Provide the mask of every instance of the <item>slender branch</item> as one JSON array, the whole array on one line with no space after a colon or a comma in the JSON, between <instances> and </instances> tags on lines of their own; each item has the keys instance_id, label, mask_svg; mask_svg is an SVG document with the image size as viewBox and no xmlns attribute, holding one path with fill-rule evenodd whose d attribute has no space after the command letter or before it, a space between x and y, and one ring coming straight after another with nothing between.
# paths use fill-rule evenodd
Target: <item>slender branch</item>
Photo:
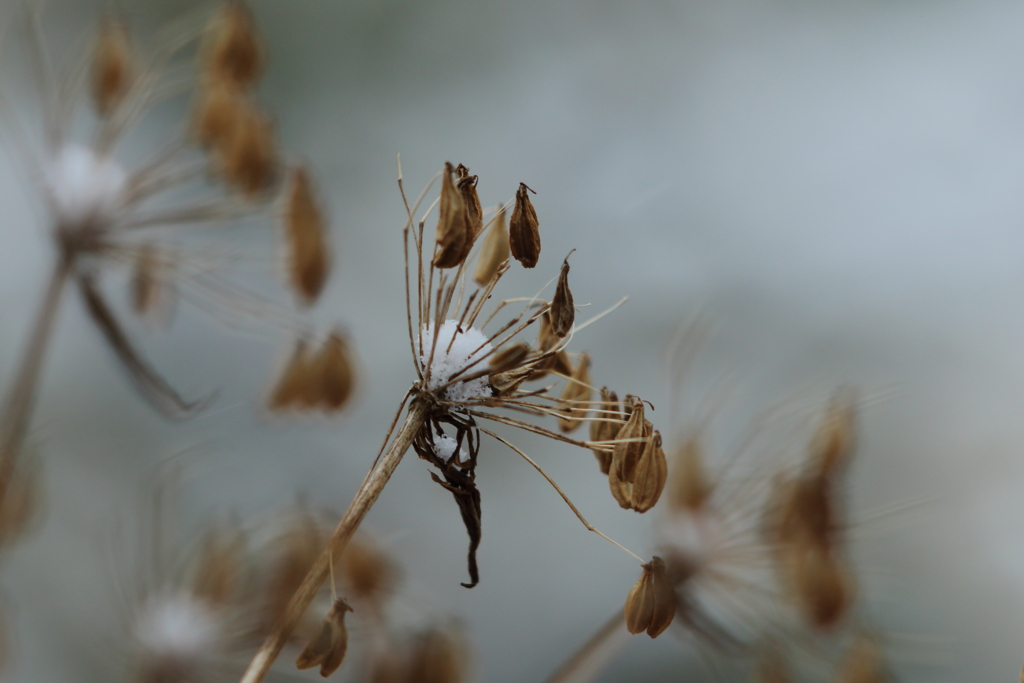
<instances>
[{"instance_id":1,"label":"slender branch","mask_svg":"<svg viewBox=\"0 0 1024 683\"><path fill-rule=\"evenodd\" d=\"M332 562L338 561L341 553L367 513L376 501L426 419L428 407L422 400L414 400L410 405L405 421L388 448L377 463L371 468L330 539L327 546L318 558L293 596L283 617L255 655L242 678L240 683L258 683L262 681L308 607L328 576Z\"/></svg>"},{"instance_id":2,"label":"slender branch","mask_svg":"<svg viewBox=\"0 0 1024 683\"><path fill-rule=\"evenodd\" d=\"M64 287L72 270L73 261L70 256L62 255L55 264L40 308L37 314L14 381L4 400L3 411L0 417L0 505L4 501L17 461L23 439L28 427L43 363L49 343Z\"/></svg>"}]
</instances>

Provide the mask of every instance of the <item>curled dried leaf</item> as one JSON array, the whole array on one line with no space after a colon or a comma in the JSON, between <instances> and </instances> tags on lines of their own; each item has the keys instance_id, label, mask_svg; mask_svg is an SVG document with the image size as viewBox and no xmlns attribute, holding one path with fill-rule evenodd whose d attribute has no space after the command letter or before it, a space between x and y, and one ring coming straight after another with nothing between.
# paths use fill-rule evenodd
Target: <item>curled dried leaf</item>
<instances>
[{"instance_id":1,"label":"curled dried leaf","mask_svg":"<svg viewBox=\"0 0 1024 683\"><path fill-rule=\"evenodd\" d=\"M588 403L592 396L591 380L589 371L590 359L589 354L582 354L578 364L566 382L560 398L560 408L566 412L567 416L558 418L561 431L568 433L578 428L586 417L589 409Z\"/></svg>"},{"instance_id":2,"label":"curled dried leaf","mask_svg":"<svg viewBox=\"0 0 1024 683\"><path fill-rule=\"evenodd\" d=\"M559 338L563 338L571 331L574 321L575 312L572 294L568 285L568 279L569 265L567 256L562 265L555 294L552 300L549 311L551 332Z\"/></svg>"},{"instance_id":3,"label":"curled dried leaf","mask_svg":"<svg viewBox=\"0 0 1024 683\"><path fill-rule=\"evenodd\" d=\"M307 167L301 166L293 169L290 176L284 220L284 230L289 247L289 271L292 285L304 304L310 304L318 298L328 277L330 266L330 256L327 236L328 230L327 222L315 194Z\"/></svg>"},{"instance_id":4,"label":"curled dried leaf","mask_svg":"<svg viewBox=\"0 0 1024 683\"><path fill-rule=\"evenodd\" d=\"M107 117L123 102L136 80L139 70L137 58L131 43L128 27L124 21L107 16L100 23L92 56L91 73L92 96L98 113L103 117Z\"/></svg>"},{"instance_id":5,"label":"curled dried leaf","mask_svg":"<svg viewBox=\"0 0 1024 683\"><path fill-rule=\"evenodd\" d=\"M646 631L651 638L655 638L671 625L676 612L676 595L668 578L664 561L659 556L654 556L651 562L643 565L643 572L641 577L632 588L627 597L624 610L624 616L627 628L630 633L637 634Z\"/></svg>"},{"instance_id":6,"label":"curled dried leaf","mask_svg":"<svg viewBox=\"0 0 1024 683\"><path fill-rule=\"evenodd\" d=\"M478 285L485 286L508 260L510 253L508 231L505 222L505 212L504 207L499 207L496 217L492 221L479 255L473 278Z\"/></svg>"},{"instance_id":7,"label":"curled dried leaf","mask_svg":"<svg viewBox=\"0 0 1024 683\"><path fill-rule=\"evenodd\" d=\"M455 171L451 164L446 162L443 175L439 209L439 218L436 230L436 250L433 262L434 267L443 269L456 267L462 264L472 247L473 231L467 206L460 191L456 185L454 177Z\"/></svg>"},{"instance_id":8,"label":"curled dried leaf","mask_svg":"<svg viewBox=\"0 0 1024 683\"><path fill-rule=\"evenodd\" d=\"M298 669L307 669L319 665L321 676L326 677L332 674L341 664L347 651L348 641L348 634L344 621L345 613L353 610L344 599L337 599L327 614L316 635L306 646L296 659L296 665Z\"/></svg>"},{"instance_id":9,"label":"curled dried leaf","mask_svg":"<svg viewBox=\"0 0 1024 683\"><path fill-rule=\"evenodd\" d=\"M242 89L251 87L261 77L265 60L265 52L263 42L250 12L240 0L228 0L208 24L206 41L201 58L202 77L206 80L224 83Z\"/></svg>"},{"instance_id":10,"label":"curled dried leaf","mask_svg":"<svg viewBox=\"0 0 1024 683\"><path fill-rule=\"evenodd\" d=\"M510 249L512 256L526 268L531 268L535 267L539 259L541 248L539 232L539 224L536 212L527 194L534 191L521 182L516 194L515 206L510 220L509 231Z\"/></svg>"}]
</instances>

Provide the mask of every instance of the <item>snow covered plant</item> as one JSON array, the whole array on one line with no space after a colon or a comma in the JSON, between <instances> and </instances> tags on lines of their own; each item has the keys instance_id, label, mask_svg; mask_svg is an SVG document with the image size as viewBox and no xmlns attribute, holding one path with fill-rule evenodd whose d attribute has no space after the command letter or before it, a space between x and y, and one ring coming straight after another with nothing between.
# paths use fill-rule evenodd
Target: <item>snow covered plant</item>
<instances>
[{"instance_id":1,"label":"snow covered plant","mask_svg":"<svg viewBox=\"0 0 1024 683\"><path fill-rule=\"evenodd\" d=\"M65 286L74 283L89 315L141 393L157 410L171 417L186 417L206 405L206 400L185 400L154 370L133 345L101 286L101 273L112 268L131 268L131 304L140 316L166 313L177 292L203 305L236 303L243 294L217 276L216 250L177 244L174 236L185 230L194 235L267 210L279 197L283 202L292 284L301 303L308 305L317 299L330 270L326 228L308 173L303 168L285 169L269 118L252 97L265 63L264 45L245 6L231 0L220 5L204 25L169 27L149 51L134 43L126 22L110 14L100 20L85 54L69 54L62 62L52 59L35 3L16 4L26 13L29 58L40 94L44 130L41 136L29 136L12 118L6 132L48 213L48 231L55 247L52 271L13 383L8 387L0 418L0 511L15 477L17 457L29 423L40 373ZM184 111L183 120L172 124L157 147L142 152L126 138L157 108ZM130 164L120 158L142 159Z\"/></svg>"},{"instance_id":2,"label":"snow covered plant","mask_svg":"<svg viewBox=\"0 0 1024 683\"><path fill-rule=\"evenodd\" d=\"M568 257L563 261L551 300L534 297L501 300L486 317L483 311L513 258L526 268L534 268L540 257L539 222L525 183L519 186L513 202L498 207L486 221L477 192L478 179L464 166L447 163L440 174L441 194L418 221L415 217L437 176L411 206L405 194L400 165L398 182L408 219L404 228L407 325L414 378L399 406L380 452L326 547L295 594L283 618L252 661L243 681L255 683L264 677L360 523L410 447L432 466L431 477L454 496L469 536L467 589L480 581L475 555L481 540L481 495L474 481L485 435L521 456L550 482L587 528L623 549L640 562L644 561L590 525L550 477L526 453L484 424L506 425L594 451L600 460L607 461L611 492L620 506L644 513L656 503L666 482L667 466L660 435L644 417L644 403L634 395L621 402L605 389L598 399L591 384L588 354L570 354L566 348L575 334L596 319L578 325L568 279ZM279 389L295 385L308 370L299 353L281 376ZM555 430L495 411L499 410L558 420ZM524 308L491 331L485 331L507 306L521 302ZM438 216L434 242L424 238L424 224L436 205ZM594 425L589 439L574 438L568 434L586 422ZM554 391L556 384L536 385L546 377L563 383L560 393ZM506 228L506 210L513 208ZM323 630L329 632L330 613Z\"/></svg>"}]
</instances>

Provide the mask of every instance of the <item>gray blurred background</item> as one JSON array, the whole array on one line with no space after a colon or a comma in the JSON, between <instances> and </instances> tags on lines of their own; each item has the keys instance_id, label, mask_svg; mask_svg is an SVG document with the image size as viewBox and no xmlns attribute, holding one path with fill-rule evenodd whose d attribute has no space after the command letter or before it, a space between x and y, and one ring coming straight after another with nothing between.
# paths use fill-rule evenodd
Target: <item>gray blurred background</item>
<instances>
[{"instance_id":1,"label":"gray blurred background","mask_svg":"<svg viewBox=\"0 0 1024 683\"><path fill-rule=\"evenodd\" d=\"M868 400L851 485L852 519L869 519L853 537L870 614L889 636L894 666L904 681L1016 680L1024 654L1024 422L1018 415L1024 379L1024 6L1016 2L730 0L701 2L573 0L558 3L251 0L272 55L260 98L276 114L282 146L312 163L332 214L336 270L312 318L322 329L340 321L351 335L362 369L357 400L338 420L269 420L260 403L292 338L268 320L238 332L184 303L167 334L131 327L159 368L190 396L219 387L215 408L193 422L169 425L140 402L74 296L65 301L32 432L46 476L49 509L41 529L7 558L0 577L4 616L17 630L17 651L7 681L121 681L124 669L110 567L134 520L145 514L157 463L177 454L185 467L183 527L232 510L244 519L284 509L297 498L342 510L358 485L413 374L405 331L400 230L404 217L395 181L397 152L414 195L447 159L476 172L485 207L508 200L521 180L535 189L544 250L536 272L513 271L498 296L530 296L555 274L563 256L573 248L571 285L586 318L628 294L629 304L574 339L574 349L593 353L593 381L651 399L662 431L675 431L664 355L680 329L693 319L710 334L679 394L691 411L713 412L722 453L765 411L783 405L810 416L838 385L855 385ZM542 479L512 454L488 443L478 471L483 503L482 583L465 591L465 532L450 496L429 480L424 463L409 457L367 522L403 562L413 605L462 617L475 647L475 681L541 681L620 605L636 576L635 563L584 529ZM0 171L0 376L10 378L51 259L37 187L20 180L15 156L6 153ZM643 553L653 548L650 520L615 507L590 453L517 436L601 530ZM600 680L699 680L709 674L689 644L665 637L630 641ZM286 303L272 220L224 234L246 242L242 278ZM80 41L104 2L49 0L46 30L57 49ZM200 4L175 0L121 0L141 35ZM31 112L24 54L8 47L1 65L7 97ZM124 311L123 276L105 284ZM729 389L714 402L706 397L717 381ZM16 0L4 0L4 21L10 23Z\"/></svg>"}]
</instances>

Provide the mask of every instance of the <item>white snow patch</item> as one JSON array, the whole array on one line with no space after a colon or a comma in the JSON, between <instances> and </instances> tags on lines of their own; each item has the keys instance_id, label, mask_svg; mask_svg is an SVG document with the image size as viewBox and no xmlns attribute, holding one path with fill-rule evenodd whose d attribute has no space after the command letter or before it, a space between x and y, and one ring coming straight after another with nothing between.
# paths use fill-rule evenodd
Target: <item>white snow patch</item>
<instances>
[{"instance_id":1,"label":"white snow patch","mask_svg":"<svg viewBox=\"0 0 1024 683\"><path fill-rule=\"evenodd\" d=\"M422 363L430 366L429 390L435 390L444 385L458 372L475 361L489 354L492 348L483 332L471 327L460 331L458 320L447 320L440 326L435 347L433 341L434 329L430 324L424 325L422 332L422 346L420 357ZM444 398L453 401L464 401L493 396L487 377L480 377L467 381L457 381L444 390ZM465 373L465 377L486 368L487 360L481 360ZM432 363L430 359L432 346L434 350Z\"/></svg>"},{"instance_id":2,"label":"white snow patch","mask_svg":"<svg viewBox=\"0 0 1024 683\"><path fill-rule=\"evenodd\" d=\"M438 457L445 461L449 461L455 453L458 443L455 438L445 435L441 435L433 434L433 442L434 450ZM460 447L458 450L459 456L459 460L463 460L463 451Z\"/></svg>"},{"instance_id":3,"label":"white snow patch","mask_svg":"<svg viewBox=\"0 0 1024 683\"><path fill-rule=\"evenodd\" d=\"M46 167L44 179L54 213L62 227L74 229L111 220L123 204L127 177L124 171L112 158L98 155L93 150L78 144L66 144Z\"/></svg>"},{"instance_id":4,"label":"white snow patch","mask_svg":"<svg viewBox=\"0 0 1024 683\"><path fill-rule=\"evenodd\" d=\"M214 653L219 641L220 625L215 613L204 603L186 594L166 594L150 598L139 612L134 632L144 651L151 656L183 662L197 662Z\"/></svg>"}]
</instances>

